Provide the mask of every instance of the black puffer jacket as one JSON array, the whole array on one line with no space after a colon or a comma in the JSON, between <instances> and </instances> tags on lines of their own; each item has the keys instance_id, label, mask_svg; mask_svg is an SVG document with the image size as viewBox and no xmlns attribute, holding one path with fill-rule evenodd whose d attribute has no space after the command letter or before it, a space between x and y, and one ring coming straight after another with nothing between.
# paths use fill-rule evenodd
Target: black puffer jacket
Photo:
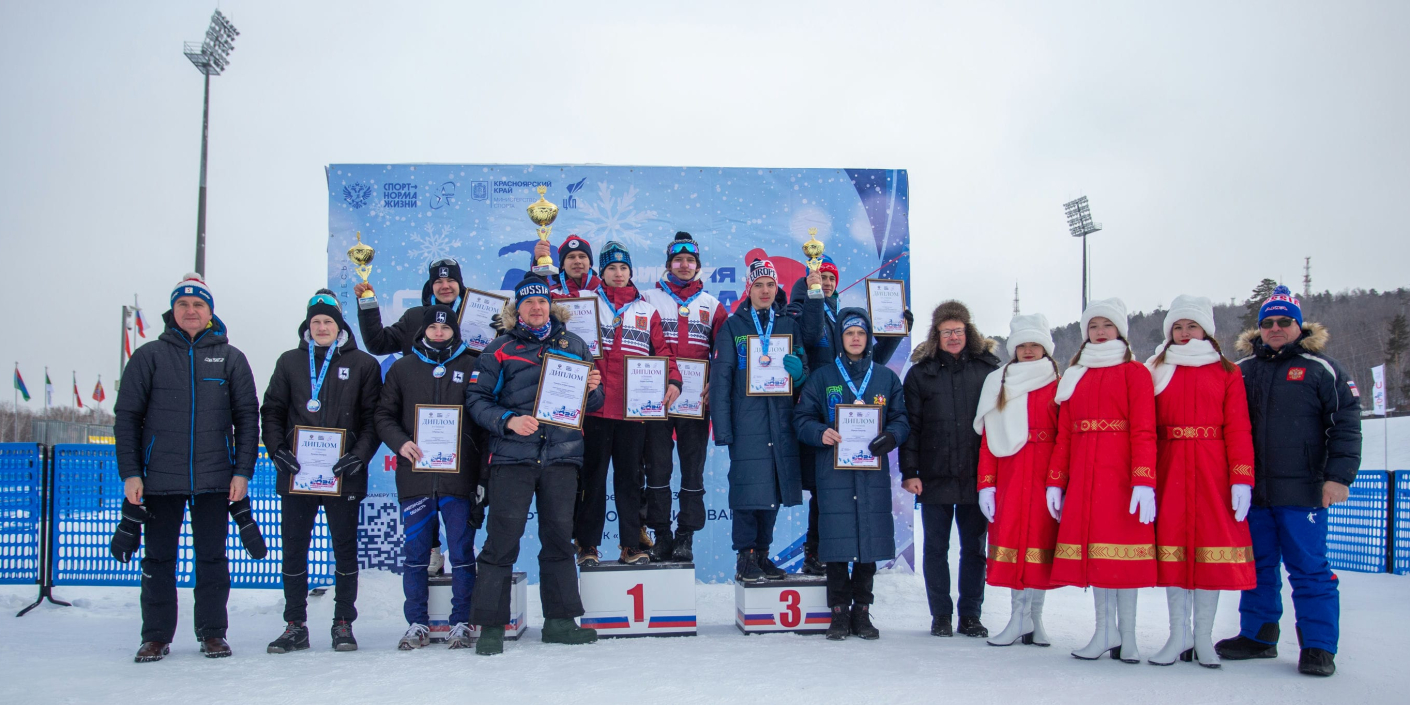
<instances>
[{"instance_id":1,"label":"black puffer jacket","mask_svg":"<svg viewBox=\"0 0 1410 705\"><path fill-rule=\"evenodd\" d=\"M1275 351L1263 343L1256 329L1242 334L1236 349L1251 356L1238 361L1244 377L1252 426L1255 462L1254 504L1261 506L1294 506L1321 507L1323 482L1332 481L1349 485L1356 479L1361 457L1360 400L1353 381L1339 363L1322 353L1330 337L1323 325L1309 322L1298 340Z\"/></svg>"},{"instance_id":2,"label":"black puffer jacket","mask_svg":"<svg viewBox=\"0 0 1410 705\"><path fill-rule=\"evenodd\" d=\"M297 348L285 352L278 358L261 406L262 436L267 453L272 455L279 449L292 450L296 425L345 430L344 453L352 453L366 465L376 453L380 442L375 427L374 416L382 388L380 365L375 358L357 348L356 341L344 331L340 335L319 394L320 408L314 413L307 409L312 390L308 366L308 348L311 343L307 335ZM361 499L367 492L367 474L365 466L363 472L343 475L342 496ZM287 494L290 483L288 474L281 472L276 488L281 496ZM315 362L318 370L323 368L327 348L315 347Z\"/></svg>"},{"instance_id":3,"label":"black puffer jacket","mask_svg":"<svg viewBox=\"0 0 1410 705\"><path fill-rule=\"evenodd\" d=\"M358 320L364 348L373 355L386 355L397 353L407 356L411 355L412 345L418 339L425 308L436 303L431 291L430 282L423 284L422 305L408 308L400 319L389 326L383 327L380 308L375 298L358 300ZM456 304L452 304L459 313L460 309L458 299ZM368 307L363 309L363 301L369 301ZM461 282L461 296L464 296L464 286Z\"/></svg>"},{"instance_id":4,"label":"black puffer jacket","mask_svg":"<svg viewBox=\"0 0 1410 705\"><path fill-rule=\"evenodd\" d=\"M903 386L911 433L900 449L900 471L903 479L919 478L922 483L921 502L927 504L977 504L977 472L981 437L972 429L984 379L1002 363L993 353L996 343L983 337L967 323L967 346L958 356L942 351L933 338L918 346L912 356L913 365L906 375Z\"/></svg>"},{"instance_id":5,"label":"black puffer jacket","mask_svg":"<svg viewBox=\"0 0 1410 705\"><path fill-rule=\"evenodd\" d=\"M210 326L192 341L176 326L171 310L162 315L166 327L157 339L136 349L124 372L115 407L116 453L120 478L144 477L144 494L172 495L228 492L232 474L253 477L259 442L258 399L251 370L242 352L229 343L223 322L213 316Z\"/></svg>"},{"instance_id":6,"label":"black puffer jacket","mask_svg":"<svg viewBox=\"0 0 1410 705\"><path fill-rule=\"evenodd\" d=\"M462 414L458 473L413 471L411 462L398 453L404 444L414 440L417 404L461 405L476 365L477 355L468 348L450 360L452 355L461 345L459 330L444 349L437 350L426 345L423 328L417 332L413 353L398 360L388 369L374 418L378 436L397 458L396 481L399 502L431 494L475 499L482 457L473 421ZM445 364L446 373L437 379L433 373L437 364Z\"/></svg>"},{"instance_id":7,"label":"black puffer jacket","mask_svg":"<svg viewBox=\"0 0 1410 705\"><path fill-rule=\"evenodd\" d=\"M567 331L564 324L570 314L563 306L553 305L551 309L551 333L542 342L530 332L517 325L493 341L481 354L475 373L475 382L465 388L464 402L472 419L489 433L489 465L533 464L582 466L584 453L583 435L581 431L540 422L537 433L523 437L508 428L507 423L514 416L532 416L545 352L584 361L593 360L587 344L579 337ZM601 408L606 396L600 386L588 394L585 411L590 412ZM501 321L517 321L517 312L510 301L501 312Z\"/></svg>"}]
</instances>

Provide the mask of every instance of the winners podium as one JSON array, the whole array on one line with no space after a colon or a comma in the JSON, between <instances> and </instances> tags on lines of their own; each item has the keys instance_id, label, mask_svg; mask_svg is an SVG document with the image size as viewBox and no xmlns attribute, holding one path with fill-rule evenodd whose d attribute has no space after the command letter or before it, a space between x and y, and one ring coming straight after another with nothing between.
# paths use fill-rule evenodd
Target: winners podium
<instances>
[{"instance_id":1,"label":"winners podium","mask_svg":"<svg viewBox=\"0 0 1410 705\"><path fill-rule=\"evenodd\" d=\"M831 621L831 612L827 604L825 576L789 575L785 580L768 580L761 583L735 583L736 613L736 625L744 634L786 632L810 634L825 632Z\"/></svg>"},{"instance_id":2,"label":"winners podium","mask_svg":"<svg viewBox=\"0 0 1410 705\"><path fill-rule=\"evenodd\" d=\"M598 566L580 568L580 588L585 614L579 619L581 626L597 630L599 637L673 636L695 635L697 622L694 563L669 563L634 565L604 563Z\"/></svg>"},{"instance_id":3,"label":"winners podium","mask_svg":"<svg viewBox=\"0 0 1410 705\"><path fill-rule=\"evenodd\" d=\"M430 618L429 625L431 640L434 644L446 641L451 625L448 620L451 609L451 574L447 574L434 576L429 579L429 589L428 610ZM516 640L527 631L526 607L527 601L527 575L523 572L513 572L512 577L510 600L510 622L505 625L505 640ZM480 630L478 626L472 626L472 638L478 638Z\"/></svg>"}]
</instances>

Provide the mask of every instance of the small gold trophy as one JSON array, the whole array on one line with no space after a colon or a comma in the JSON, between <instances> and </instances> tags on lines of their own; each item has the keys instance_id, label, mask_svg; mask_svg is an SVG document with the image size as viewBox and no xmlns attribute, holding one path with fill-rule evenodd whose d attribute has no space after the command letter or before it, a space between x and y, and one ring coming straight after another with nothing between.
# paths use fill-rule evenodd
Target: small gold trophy
<instances>
[{"instance_id":1,"label":"small gold trophy","mask_svg":"<svg viewBox=\"0 0 1410 705\"><path fill-rule=\"evenodd\" d=\"M371 265L375 255L375 249L361 242L360 231L357 231L357 243L349 249L347 253L348 259L355 264L355 271L364 283L368 283L368 279L372 270ZM375 293L369 288L360 295L359 299L370 299L375 298Z\"/></svg>"},{"instance_id":2,"label":"small gold trophy","mask_svg":"<svg viewBox=\"0 0 1410 705\"><path fill-rule=\"evenodd\" d=\"M824 251L824 244L816 239L817 227L810 227L808 231L811 238L802 245L802 252L809 258L806 263L808 270L812 273L817 273L820 269L822 262L820 258ZM820 299L824 297L823 291L820 284L811 284L808 290L808 297L814 299Z\"/></svg>"},{"instance_id":3,"label":"small gold trophy","mask_svg":"<svg viewBox=\"0 0 1410 705\"><path fill-rule=\"evenodd\" d=\"M544 198L547 188L541 185L536 188L540 198L526 209L529 217L538 227L537 234L539 240L547 242L551 231L551 225L557 217L558 207ZM539 258L531 270L536 276L547 277L557 274L559 270L552 264L552 258L546 255Z\"/></svg>"}]
</instances>

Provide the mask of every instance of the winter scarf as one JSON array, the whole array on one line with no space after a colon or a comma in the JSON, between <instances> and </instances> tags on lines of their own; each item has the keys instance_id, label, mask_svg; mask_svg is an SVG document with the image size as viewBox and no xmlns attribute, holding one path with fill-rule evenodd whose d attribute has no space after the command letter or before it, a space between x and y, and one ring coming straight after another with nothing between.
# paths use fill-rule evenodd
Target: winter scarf
<instances>
[{"instance_id":1,"label":"winter scarf","mask_svg":"<svg viewBox=\"0 0 1410 705\"><path fill-rule=\"evenodd\" d=\"M1145 364L1151 371L1154 382L1156 395L1161 394L1168 385L1175 372L1175 366L1184 366L1197 367L1218 362L1221 356L1208 340L1192 339L1181 345L1170 345L1165 348L1165 358L1161 364L1155 363L1159 353L1151 357Z\"/></svg>"},{"instance_id":2,"label":"winter scarf","mask_svg":"<svg viewBox=\"0 0 1410 705\"><path fill-rule=\"evenodd\" d=\"M995 457L1013 456L1027 443L1028 431L1027 394L1051 383L1058 378L1051 359L1041 358L1030 362L1011 362L988 375L982 388L973 427L976 433L983 434L987 431L987 445ZM1005 408L998 410L998 400L1001 389L1006 393Z\"/></svg>"},{"instance_id":3,"label":"winter scarf","mask_svg":"<svg viewBox=\"0 0 1410 705\"><path fill-rule=\"evenodd\" d=\"M1121 364L1125 361L1129 348L1126 341L1118 338L1104 343L1087 343L1083 348L1078 362L1067 369L1060 382L1056 394L1055 400L1060 403L1067 401L1072 395L1087 369L1111 367Z\"/></svg>"}]
</instances>

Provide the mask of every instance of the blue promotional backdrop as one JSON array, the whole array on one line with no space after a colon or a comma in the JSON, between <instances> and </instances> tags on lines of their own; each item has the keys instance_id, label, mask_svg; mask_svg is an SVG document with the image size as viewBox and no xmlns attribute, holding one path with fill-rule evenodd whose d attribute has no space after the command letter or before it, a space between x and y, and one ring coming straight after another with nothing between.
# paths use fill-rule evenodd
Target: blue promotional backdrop
<instances>
[{"instance_id":1,"label":"blue promotional backdrop","mask_svg":"<svg viewBox=\"0 0 1410 705\"><path fill-rule=\"evenodd\" d=\"M865 306L864 277L905 280L909 299L908 179L905 170L706 168L555 165L332 165L327 168L329 191L328 283L350 315L357 310L351 289L359 280L345 254L358 235L376 250L371 277L386 325L398 319L406 308L418 305L429 262L447 256L460 261L467 286L484 290L505 290L521 279L536 241L535 228L525 213L541 185L560 210L550 238L555 247L571 233L585 237L597 253L608 240L622 241L631 251L635 283L640 289L652 288L665 271L665 247L678 229L690 232L701 243L705 288L732 309L741 296L747 262L758 256L774 260L784 292L806 272L800 247L813 227L841 272L842 305ZM361 554L366 567L399 570L400 530L392 463L385 445L373 465L363 517ZM734 557L730 544L727 487L728 453L711 444L706 469L707 526L695 539L697 577L708 582L732 580ZM800 566L806 506L781 511L773 550L780 565L793 572ZM893 505L899 557L894 566L913 570L912 497L901 490L893 454ZM530 520L517 567L537 582L537 531ZM609 521L603 541L604 558L616 559L616 513L609 496ZM889 365L899 374L911 348L906 340Z\"/></svg>"}]
</instances>

